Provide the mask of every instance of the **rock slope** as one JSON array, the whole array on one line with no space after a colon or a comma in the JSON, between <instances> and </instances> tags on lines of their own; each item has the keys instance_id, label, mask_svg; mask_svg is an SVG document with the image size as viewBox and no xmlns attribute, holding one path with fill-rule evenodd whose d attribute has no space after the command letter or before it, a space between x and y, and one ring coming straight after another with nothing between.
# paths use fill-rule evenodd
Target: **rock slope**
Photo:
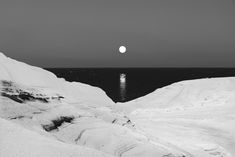
<instances>
[{"instance_id":1,"label":"rock slope","mask_svg":"<svg viewBox=\"0 0 235 157\"><path fill-rule=\"evenodd\" d=\"M54 157L81 156L86 157L103 156L132 157L231 157L235 156L235 152L233 148L235 147L235 78L219 78L184 81L167 86L145 96L129 102L116 104L99 88L76 82L68 82L45 70L25 64L9 58L0 52L0 156L7 157L31 157L46 156Z\"/></svg>"}]
</instances>

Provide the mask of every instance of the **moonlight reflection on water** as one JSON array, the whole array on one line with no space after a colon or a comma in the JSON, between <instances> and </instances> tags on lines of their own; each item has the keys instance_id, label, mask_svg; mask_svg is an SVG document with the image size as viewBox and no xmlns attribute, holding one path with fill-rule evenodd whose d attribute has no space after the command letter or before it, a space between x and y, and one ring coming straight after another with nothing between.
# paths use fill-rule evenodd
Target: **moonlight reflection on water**
<instances>
[{"instance_id":1,"label":"moonlight reflection on water","mask_svg":"<svg viewBox=\"0 0 235 157\"><path fill-rule=\"evenodd\" d=\"M125 101L126 97L126 74L122 74L124 73L120 74L120 93L121 101Z\"/></svg>"}]
</instances>

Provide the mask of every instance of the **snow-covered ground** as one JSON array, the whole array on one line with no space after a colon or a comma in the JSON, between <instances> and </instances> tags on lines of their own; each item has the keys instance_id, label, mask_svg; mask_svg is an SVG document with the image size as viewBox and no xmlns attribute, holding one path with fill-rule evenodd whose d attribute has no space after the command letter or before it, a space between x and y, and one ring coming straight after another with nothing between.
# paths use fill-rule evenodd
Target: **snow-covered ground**
<instances>
[{"instance_id":1,"label":"snow-covered ground","mask_svg":"<svg viewBox=\"0 0 235 157\"><path fill-rule=\"evenodd\" d=\"M153 141L158 143L160 142L172 145L180 149L190 156L209 157L215 156L216 157L231 157L235 156L235 80L234 76L229 78L222 78L204 79L184 81L173 84L157 90L150 94L132 101L122 104L118 104L116 107L117 110L125 111L126 113L135 124L137 129L141 130L146 136L150 137Z\"/></svg>"},{"instance_id":2,"label":"snow-covered ground","mask_svg":"<svg viewBox=\"0 0 235 157\"><path fill-rule=\"evenodd\" d=\"M43 69L31 66L11 59L0 53L0 87L1 91L0 102L0 157L35 157L39 156L62 157L72 156L92 157L96 156L143 157L235 157L235 78L219 78L185 81L179 82L157 90L145 96L126 103L119 103L115 104L101 89L84 84L75 82L68 82Z\"/></svg>"}]
</instances>

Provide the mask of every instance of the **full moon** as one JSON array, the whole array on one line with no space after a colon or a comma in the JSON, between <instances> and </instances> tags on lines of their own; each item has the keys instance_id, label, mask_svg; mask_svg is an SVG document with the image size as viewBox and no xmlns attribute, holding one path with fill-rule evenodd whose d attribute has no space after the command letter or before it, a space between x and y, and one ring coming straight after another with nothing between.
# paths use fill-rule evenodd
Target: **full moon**
<instances>
[{"instance_id":1,"label":"full moon","mask_svg":"<svg viewBox=\"0 0 235 157\"><path fill-rule=\"evenodd\" d=\"M124 46L120 46L119 49L120 54L121 53L125 53L126 51L126 47Z\"/></svg>"}]
</instances>

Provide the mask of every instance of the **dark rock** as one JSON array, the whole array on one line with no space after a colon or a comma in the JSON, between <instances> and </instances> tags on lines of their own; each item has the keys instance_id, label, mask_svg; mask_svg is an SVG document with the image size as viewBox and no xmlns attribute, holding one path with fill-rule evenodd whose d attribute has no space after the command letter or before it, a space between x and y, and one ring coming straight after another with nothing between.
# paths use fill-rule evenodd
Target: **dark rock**
<instances>
[{"instance_id":1,"label":"dark rock","mask_svg":"<svg viewBox=\"0 0 235 157\"><path fill-rule=\"evenodd\" d=\"M4 93L0 94L5 97L9 98L19 103L24 103L24 101L20 99L19 98L17 95L11 95Z\"/></svg>"},{"instance_id":2,"label":"dark rock","mask_svg":"<svg viewBox=\"0 0 235 157\"><path fill-rule=\"evenodd\" d=\"M49 132L50 131L54 130L58 130L58 126L59 128L63 123L68 122L66 123L71 123L74 119L74 117L73 116L69 117L65 116L61 116L60 118L54 120L53 119L51 124L43 125L42 124L43 129Z\"/></svg>"}]
</instances>

